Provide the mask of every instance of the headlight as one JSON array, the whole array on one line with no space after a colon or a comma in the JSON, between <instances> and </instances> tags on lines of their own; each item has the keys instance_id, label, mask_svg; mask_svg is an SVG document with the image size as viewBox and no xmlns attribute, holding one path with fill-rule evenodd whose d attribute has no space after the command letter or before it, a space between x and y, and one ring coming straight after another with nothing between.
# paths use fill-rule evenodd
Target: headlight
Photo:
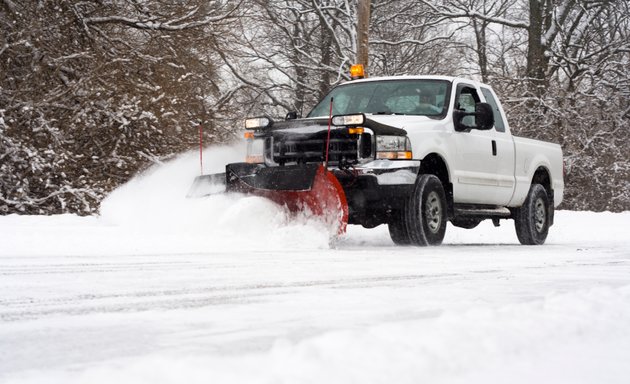
<instances>
[{"instance_id":1,"label":"headlight","mask_svg":"<svg viewBox=\"0 0 630 384\"><path fill-rule=\"evenodd\" d=\"M352 115L338 115L332 117L332 124L336 126L352 126L363 125L365 122L365 114L354 114Z\"/></svg>"},{"instance_id":2,"label":"headlight","mask_svg":"<svg viewBox=\"0 0 630 384\"><path fill-rule=\"evenodd\" d=\"M376 159L413 159L411 144L409 138L405 136L384 136L380 135L376 137Z\"/></svg>"},{"instance_id":3,"label":"headlight","mask_svg":"<svg viewBox=\"0 0 630 384\"><path fill-rule=\"evenodd\" d=\"M271 119L267 117L258 117L254 118L249 118L245 120L245 128L248 129L262 129L268 127L271 123Z\"/></svg>"}]
</instances>

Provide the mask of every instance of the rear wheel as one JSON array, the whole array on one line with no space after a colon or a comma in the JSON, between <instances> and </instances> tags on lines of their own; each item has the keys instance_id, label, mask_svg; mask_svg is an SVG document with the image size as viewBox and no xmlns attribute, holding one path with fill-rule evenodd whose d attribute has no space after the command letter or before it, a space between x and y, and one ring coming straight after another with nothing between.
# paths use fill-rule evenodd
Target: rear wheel
<instances>
[{"instance_id":1,"label":"rear wheel","mask_svg":"<svg viewBox=\"0 0 630 384\"><path fill-rule=\"evenodd\" d=\"M425 174L420 176L417 181L413 192L405 207L403 214L408 234L411 244L422 246L433 245L440 245L444 237L448 218L447 213L447 207L444 189L440 180L434 175Z\"/></svg>"},{"instance_id":2,"label":"rear wheel","mask_svg":"<svg viewBox=\"0 0 630 384\"><path fill-rule=\"evenodd\" d=\"M533 184L530 189L523 205L515 210L514 219L517 236L521 244L526 245L540 245L544 243L548 234L549 226L549 214L548 210L549 204L549 199L545 188L539 184Z\"/></svg>"}]
</instances>

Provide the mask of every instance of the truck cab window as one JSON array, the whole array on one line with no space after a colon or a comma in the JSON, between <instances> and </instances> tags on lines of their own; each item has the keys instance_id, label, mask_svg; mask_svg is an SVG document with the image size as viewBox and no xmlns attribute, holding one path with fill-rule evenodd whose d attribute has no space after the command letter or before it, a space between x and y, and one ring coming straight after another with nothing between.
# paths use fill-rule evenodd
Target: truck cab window
<instances>
[{"instance_id":1,"label":"truck cab window","mask_svg":"<svg viewBox=\"0 0 630 384\"><path fill-rule=\"evenodd\" d=\"M483 94L486 100L486 102L490 104L492 108L494 117L496 131L501 132L505 132L505 126L503 118L501 114L496 100L489 89L485 88L481 88Z\"/></svg>"}]
</instances>

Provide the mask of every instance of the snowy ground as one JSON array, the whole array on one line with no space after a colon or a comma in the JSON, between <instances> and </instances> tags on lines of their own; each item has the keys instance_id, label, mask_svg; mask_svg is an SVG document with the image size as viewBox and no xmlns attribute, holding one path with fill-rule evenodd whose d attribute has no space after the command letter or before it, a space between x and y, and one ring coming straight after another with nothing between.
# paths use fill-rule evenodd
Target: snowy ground
<instances>
[{"instance_id":1,"label":"snowy ground","mask_svg":"<svg viewBox=\"0 0 630 384\"><path fill-rule=\"evenodd\" d=\"M114 192L104 204L100 218L0 216L0 383L567 383L628 383L630 371L630 214L560 212L544 247L519 246L510 220L497 229L487 222L472 231L449 227L444 245L436 248L394 247L384 226L372 230L350 227L347 236L330 247L326 230L308 218L289 219L282 209L259 198L219 196L196 201L182 198L196 170L192 153L149 173ZM206 168L221 169L221 161L239 157L238 150L211 150Z\"/></svg>"}]
</instances>

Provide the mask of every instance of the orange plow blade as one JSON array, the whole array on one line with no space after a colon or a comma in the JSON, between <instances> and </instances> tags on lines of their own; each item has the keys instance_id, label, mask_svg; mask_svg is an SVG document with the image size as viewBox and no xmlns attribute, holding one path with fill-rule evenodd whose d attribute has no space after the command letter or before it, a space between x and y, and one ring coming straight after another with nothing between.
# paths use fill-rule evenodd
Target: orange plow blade
<instances>
[{"instance_id":1,"label":"orange plow blade","mask_svg":"<svg viewBox=\"0 0 630 384\"><path fill-rule=\"evenodd\" d=\"M291 212L309 212L321 218L329 225L337 228L337 234L341 234L345 233L348 221L348 205L346 199L345 193L340 183L333 173L327 170L320 164L316 172L310 190L264 190L252 191L252 193L269 198L271 200L281 205L286 205Z\"/></svg>"},{"instance_id":2,"label":"orange plow blade","mask_svg":"<svg viewBox=\"0 0 630 384\"><path fill-rule=\"evenodd\" d=\"M202 196L224 191L251 194L267 198L281 205L285 205L292 213L310 213L322 219L329 227L335 228L338 235L345 233L348 221L348 206L344 190L335 175L320 164L307 164L287 166L269 167L257 164L239 163L227 164L225 174L205 175L197 177L188 196ZM223 184L225 188L217 187L217 183Z\"/></svg>"}]
</instances>

